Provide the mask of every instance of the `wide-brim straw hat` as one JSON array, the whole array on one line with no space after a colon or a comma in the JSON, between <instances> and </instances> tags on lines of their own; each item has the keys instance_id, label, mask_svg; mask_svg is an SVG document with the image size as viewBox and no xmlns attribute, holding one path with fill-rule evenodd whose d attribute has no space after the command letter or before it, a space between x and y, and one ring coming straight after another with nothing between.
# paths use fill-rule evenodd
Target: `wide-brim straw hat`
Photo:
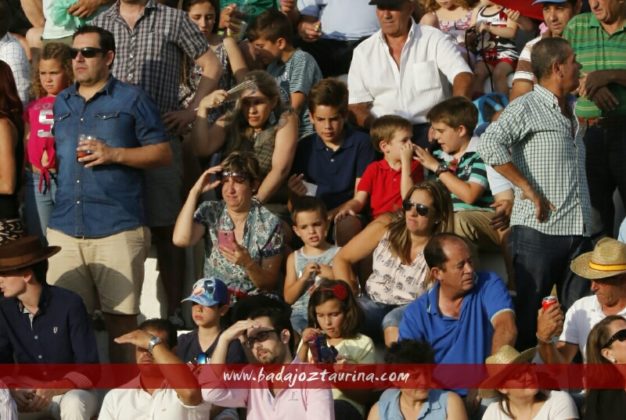
<instances>
[{"instance_id":1,"label":"wide-brim straw hat","mask_svg":"<svg viewBox=\"0 0 626 420\"><path fill-rule=\"evenodd\" d=\"M606 278L626 273L626 244L620 242L611 238L602 238L596 245L593 251L582 254L572 261L570 267L574 273L584 278L592 280Z\"/></svg>"},{"instance_id":2,"label":"wide-brim straw hat","mask_svg":"<svg viewBox=\"0 0 626 420\"><path fill-rule=\"evenodd\" d=\"M34 236L24 236L0 246L0 273L16 270L27 267L39 262L47 259L61 250L60 246L50 246L44 247L38 237Z\"/></svg>"},{"instance_id":3,"label":"wide-brim straw hat","mask_svg":"<svg viewBox=\"0 0 626 420\"><path fill-rule=\"evenodd\" d=\"M489 365L503 365L527 363L533 360L536 353L536 347L525 350L520 353L513 347L509 345L504 345L495 353L487 358L485 362L489 372ZM510 371L505 369L501 366L497 366L497 369L492 369L492 373L481 384L481 388L478 394L483 398L495 398L498 394L495 389L502 388L501 384L503 383Z\"/></svg>"}]
</instances>

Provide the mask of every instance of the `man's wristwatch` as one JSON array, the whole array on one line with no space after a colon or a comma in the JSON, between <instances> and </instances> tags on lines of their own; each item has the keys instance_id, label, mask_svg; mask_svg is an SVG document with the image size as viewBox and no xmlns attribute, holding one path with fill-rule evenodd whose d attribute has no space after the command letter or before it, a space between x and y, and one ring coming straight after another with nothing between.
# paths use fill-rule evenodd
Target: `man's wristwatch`
<instances>
[{"instance_id":1,"label":"man's wristwatch","mask_svg":"<svg viewBox=\"0 0 626 420\"><path fill-rule=\"evenodd\" d=\"M161 338L157 336L152 336L150 340L148 345L147 350L151 355L153 352L154 347L162 343L163 342Z\"/></svg>"},{"instance_id":2,"label":"man's wristwatch","mask_svg":"<svg viewBox=\"0 0 626 420\"><path fill-rule=\"evenodd\" d=\"M436 169L435 171L435 175L438 177L441 173L450 171L449 165L446 163L440 163Z\"/></svg>"}]
</instances>

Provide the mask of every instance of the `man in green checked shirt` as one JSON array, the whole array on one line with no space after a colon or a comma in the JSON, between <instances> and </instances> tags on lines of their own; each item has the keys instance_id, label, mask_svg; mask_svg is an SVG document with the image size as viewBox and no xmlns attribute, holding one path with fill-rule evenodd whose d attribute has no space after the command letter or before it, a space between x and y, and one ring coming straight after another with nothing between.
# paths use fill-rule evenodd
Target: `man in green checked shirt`
<instances>
[{"instance_id":1,"label":"man in green checked shirt","mask_svg":"<svg viewBox=\"0 0 626 420\"><path fill-rule=\"evenodd\" d=\"M626 195L626 6L624 0L589 0L591 13L585 13L572 18L562 36L569 41L583 67L578 100L576 106L576 114L582 125L588 128L584 139L586 150L587 172L592 205L594 212L594 222L591 233L613 236L614 216L613 193L617 187L624 203Z\"/></svg>"},{"instance_id":2,"label":"man in green checked shirt","mask_svg":"<svg viewBox=\"0 0 626 420\"><path fill-rule=\"evenodd\" d=\"M512 182L515 187L515 198L511 219L510 243L517 294L515 309L518 332L517 348L527 348L536 345L537 312L543 297L549 295L556 283L560 305L566 309L576 300L588 293L589 282L577 276L569 268L570 260L592 248L589 227L591 220L591 207L585 171L585 156L581 130L572 108L569 94L579 86L580 66L570 45L563 38L545 38L534 45L531 55L532 68L538 82L532 91L511 102L496 121L490 125L481 137L478 151L484 161Z\"/></svg>"}]
</instances>

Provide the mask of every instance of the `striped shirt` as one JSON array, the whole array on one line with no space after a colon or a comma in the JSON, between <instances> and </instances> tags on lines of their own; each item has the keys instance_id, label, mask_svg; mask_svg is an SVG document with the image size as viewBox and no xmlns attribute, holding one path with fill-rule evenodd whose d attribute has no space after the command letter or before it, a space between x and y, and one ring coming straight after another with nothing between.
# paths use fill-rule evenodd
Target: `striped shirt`
<instances>
[{"instance_id":1,"label":"striped shirt","mask_svg":"<svg viewBox=\"0 0 626 420\"><path fill-rule=\"evenodd\" d=\"M491 211L490 206L494 200L489 188L486 166L478 153L474 151L466 151L459 160L453 173L457 178L465 182L469 182L478 184L484 188L483 194L473 203L469 204L460 199L455 193L450 193L452 200L454 212L468 210L486 210ZM452 156L441 150L436 150L433 154L438 161L448 163L452 169L453 165L450 164L454 160Z\"/></svg>"},{"instance_id":2,"label":"striped shirt","mask_svg":"<svg viewBox=\"0 0 626 420\"><path fill-rule=\"evenodd\" d=\"M132 30L121 16L119 11L120 5L118 1L94 20L93 24L108 30L113 33L116 45L116 54L112 69L113 76L125 82L141 86L157 104L161 113L172 111L179 109L178 98L179 85L181 80L181 62L184 54L195 60L209 49L208 42L195 24L190 20L185 12L159 4L154 0L148 0L143 13Z\"/></svg>"},{"instance_id":3,"label":"striped shirt","mask_svg":"<svg viewBox=\"0 0 626 420\"><path fill-rule=\"evenodd\" d=\"M498 120L490 125L481 137L478 150L485 163L495 166L512 162L527 179L534 189L545 197L557 208L550 212L547 220L541 224L536 218L534 205L530 200L522 199L521 190L515 186L516 197L511 218L511 225L523 225L548 235L587 235L591 220L591 208L585 168L585 148L582 139L584 133L579 128L578 122L574 116L568 117L562 114L556 97L548 90L536 84L533 91L513 101L506 107Z\"/></svg>"},{"instance_id":4,"label":"striped shirt","mask_svg":"<svg viewBox=\"0 0 626 420\"><path fill-rule=\"evenodd\" d=\"M312 87L322 79L322 73L314 58L308 53L297 48L286 63L276 60L268 66L267 72L275 78L280 90L281 98L285 104L291 104L291 94L300 92L307 97ZM309 112L307 107L304 103L301 107L299 118L300 118L299 134L298 138L302 138L314 133L315 131L309 118Z\"/></svg>"},{"instance_id":5,"label":"striped shirt","mask_svg":"<svg viewBox=\"0 0 626 420\"><path fill-rule=\"evenodd\" d=\"M614 33L610 35L605 31L595 16L591 13L585 13L574 17L569 23L562 36L568 40L577 56L577 60L582 66L582 73L588 73L599 70L626 70L626 22ZM591 101L583 97L579 98L576 105L576 115L580 117L591 118L602 116L609 116L626 115L626 87L615 83L608 85L609 90L617 99L619 104L616 109L605 114Z\"/></svg>"}]
</instances>

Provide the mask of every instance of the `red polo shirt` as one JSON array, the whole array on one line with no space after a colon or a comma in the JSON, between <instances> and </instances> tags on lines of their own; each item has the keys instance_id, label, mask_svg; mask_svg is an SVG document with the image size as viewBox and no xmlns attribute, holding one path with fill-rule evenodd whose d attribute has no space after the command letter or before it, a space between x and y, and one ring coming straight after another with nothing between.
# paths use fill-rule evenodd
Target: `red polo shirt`
<instances>
[{"instance_id":1,"label":"red polo shirt","mask_svg":"<svg viewBox=\"0 0 626 420\"><path fill-rule=\"evenodd\" d=\"M372 217L375 218L384 213L398 210L402 207L401 186L401 170L395 170L391 168L386 160L384 159L372 163L366 168L360 180L357 191L363 191L369 194ZM414 183L418 183L422 181L424 176L422 166L417 160L413 160L411 166L411 177Z\"/></svg>"}]
</instances>

